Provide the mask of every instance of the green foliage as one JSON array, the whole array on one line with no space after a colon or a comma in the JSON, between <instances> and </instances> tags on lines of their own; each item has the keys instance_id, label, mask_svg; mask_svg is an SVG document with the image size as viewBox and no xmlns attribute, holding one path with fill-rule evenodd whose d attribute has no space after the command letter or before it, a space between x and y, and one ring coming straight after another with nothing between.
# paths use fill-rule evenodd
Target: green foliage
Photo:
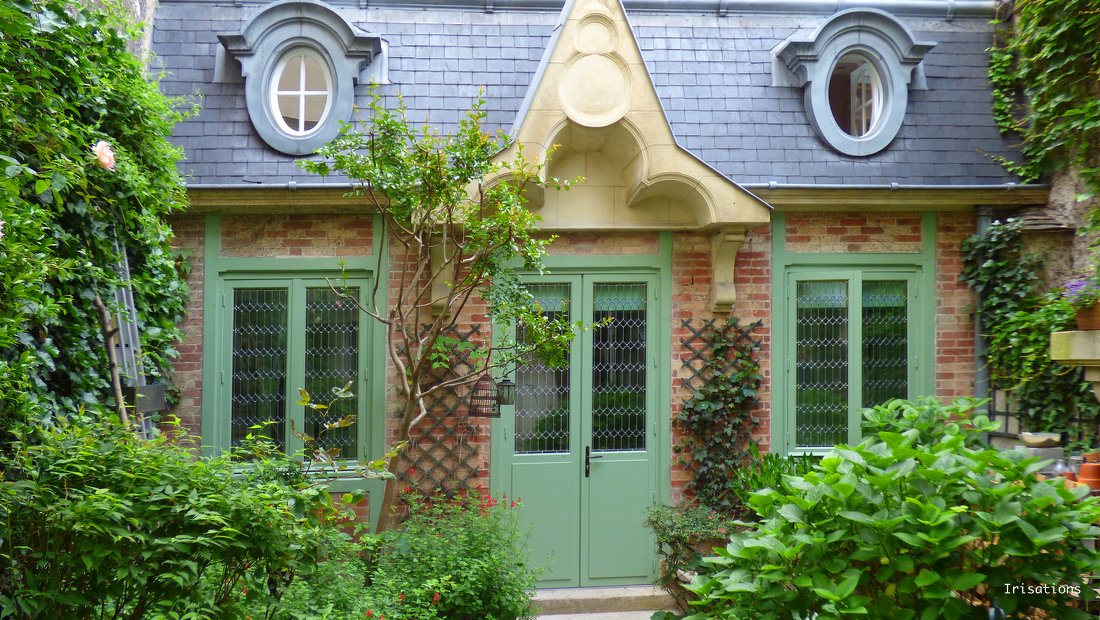
<instances>
[{"instance_id":1,"label":"green foliage","mask_svg":"<svg viewBox=\"0 0 1100 620\"><path fill-rule=\"evenodd\" d=\"M674 506L659 504L652 507L647 511L645 525L654 532L661 563L658 583L677 600L681 606L686 606L689 596L680 578L696 572L702 567L702 553L710 550L706 545L725 539L734 528L733 521L712 510L694 503L685 502Z\"/></svg>"},{"instance_id":2,"label":"green foliage","mask_svg":"<svg viewBox=\"0 0 1100 620\"><path fill-rule=\"evenodd\" d=\"M777 453L760 454L758 446L754 442L749 444L749 458L742 466L734 470L730 485L731 490L737 498L742 513L746 512L751 496L757 491L769 488L779 488L786 476L801 476L810 471L814 462L813 457L807 456L781 455Z\"/></svg>"},{"instance_id":3,"label":"green foliage","mask_svg":"<svg viewBox=\"0 0 1100 620\"><path fill-rule=\"evenodd\" d=\"M968 237L962 244L964 267L959 279L971 287L980 297L979 309L987 325L994 326L1007 316L1034 306L1036 302L1039 262L1038 256L1024 253L1021 238L1022 222L1016 218L993 223L982 232Z\"/></svg>"},{"instance_id":4,"label":"green foliage","mask_svg":"<svg viewBox=\"0 0 1100 620\"><path fill-rule=\"evenodd\" d=\"M1027 181L1071 167L1079 167L1094 191L1100 182L1100 50L1096 43L1100 38L1100 14L1094 0L1017 0L1013 5L1014 19L1008 20L991 50L990 77L994 87L994 115L1002 131L1018 133L1023 140L1024 163L1003 162L1009 169Z\"/></svg>"},{"instance_id":5,"label":"green foliage","mask_svg":"<svg viewBox=\"0 0 1100 620\"><path fill-rule=\"evenodd\" d=\"M115 422L79 417L35 430L25 430L10 454L0 455L0 617L43 618L119 618L244 617L247 606L271 607L298 573L309 573L323 550L342 535L329 522L338 516L325 489L308 483L297 463L284 458L250 459L250 468L240 468L228 458L204 460L162 438L147 442Z\"/></svg>"},{"instance_id":6,"label":"green foliage","mask_svg":"<svg viewBox=\"0 0 1100 620\"><path fill-rule=\"evenodd\" d=\"M963 244L964 270L960 278L979 294L984 329L991 342L986 357L993 385L1008 391L1016 403L1024 427L1029 430L1044 432L1063 432L1075 430L1078 420L1100 417L1100 407L1092 393L1091 384L1084 380L1082 368L1060 365L1050 359L1050 333L1072 328L1074 310L1069 300L1054 294L1042 296L1036 292L1038 260L1034 255L1023 255L1020 237L1020 220L994 223L982 233L971 236Z\"/></svg>"},{"instance_id":7,"label":"green foliage","mask_svg":"<svg viewBox=\"0 0 1100 620\"><path fill-rule=\"evenodd\" d=\"M386 531L373 541L370 581L373 612L388 619L513 620L533 617L530 595L538 572L528 567L528 558L516 520L518 503L503 499L469 497L465 495L449 498L438 496L425 500L419 493L409 492L404 496L409 505L409 515L400 530Z\"/></svg>"},{"instance_id":8,"label":"green foliage","mask_svg":"<svg viewBox=\"0 0 1100 620\"><path fill-rule=\"evenodd\" d=\"M658 581L684 608L692 595L683 588L680 576L694 574L702 565L702 554L709 551L709 544L725 537L740 526L740 522L732 520L729 512L723 514L693 502L684 502L676 506L656 505L648 511L645 525L655 533L658 553L663 558ZM740 518L750 517L749 500L755 492L768 488L779 488L785 476L800 476L812 470L813 458L768 453L761 455L755 442L750 442L747 459L734 470L728 486L736 500L736 515Z\"/></svg>"},{"instance_id":9,"label":"green foliage","mask_svg":"<svg viewBox=\"0 0 1100 620\"><path fill-rule=\"evenodd\" d=\"M119 280L113 268L119 257L116 239L129 258L146 372L154 380L168 371L187 293L169 244L171 233L163 218L185 205L185 193L175 166L181 153L166 140L180 114L147 78L144 65L127 51L126 19L120 10L108 13L63 0L17 0L0 4L0 220L4 221L0 247L0 426L112 402L108 365L94 301L97 296L110 303ZM99 164L92 149L99 141L107 142L117 159L112 171Z\"/></svg>"},{"instance_id":10,"label":"green foliage","mask_svg":"<svg viewBox=\"0 0 1100 620\"><path fill-rule=\"evenodd\" d=\"M293 582L271 617L277 620L475 620L513 620L532 617L530 590L534 587L535 573L527 567L525 548L515 523L517 506L486 498L436 496L428 499L410 490L404 494L409 504L409 517L400 527L375 535L365 535L358 541L345 540L329 546L327 556L313 573Z\"/></svg>"},{"instance_id":11,"label":"green foliage","mask_svg":"<svg viewBox=\"0 0 1100 620\"><path fill-rule=\"evenodd\" d=\"M1100 413L1100 409L1090 383L1084 380L1083 371L1080 367L1062 365L1050 359L1050 333L1073 329L1075 310L1069 302L1052 292L1043 298L1033 311L1020 311L1005 318L991 330L988 357L992 371L991 378L995 384L1005 386L1017 400L1023 426L1027 429L1045 432L1079 432L1079 420L1095 419Z\"/></svg>"},{"instance_id":12,"label":"green foliage","mask_svg":"<svg viewBox=\"0 0 1100 620\"><path fill-rule=\"evenodd\" d=\"M1061 479L1039 481L1033 474L1045 464L1016 452L995 450L980 443L980 434L996 427L983 415L973 414L978 402L964 399L953 403L893 401L865 412L865 439L856 446L838 445L803 477L787 477L779 488L758 491L750 502L762 520L730 538L729 545L707 560L711 570L688 586L701 597L691 618L816 618L823 620L852 616L905 620L970 618L996 600L1011 618L1089 618L1088 613L1070 608L1075 597L1056 590L1059 586L1077 592L1086 600L1097 597L1090 587L1081 587L1081 577L1100 569L1100 557L1083 543L1099 534L1100 499L1088 497L1088 488L1067 489Z\"/></svg>"},{"instance_id":13,"label":"green foliage","mask_svg":"<svg viewBox=\"0 0 1100 620\"><path fill-rule=\"evenodd\" d=\"M688 455L684 462L692 471L693 476L688 488L703 505L727 515L735 514L739 508L737 498L730 486L730 481L745 459L746 450L751 443L751 431L758 421L752 413L757 402L762 376L759 364L754 357L760 345L751 334L761 323L742 327L735 316L722 325L707 327L704 333L707 351L704 357L693 396L685 402L677 420L687 434L685 441L675 449Z\"/></svg>"}]
</instances>

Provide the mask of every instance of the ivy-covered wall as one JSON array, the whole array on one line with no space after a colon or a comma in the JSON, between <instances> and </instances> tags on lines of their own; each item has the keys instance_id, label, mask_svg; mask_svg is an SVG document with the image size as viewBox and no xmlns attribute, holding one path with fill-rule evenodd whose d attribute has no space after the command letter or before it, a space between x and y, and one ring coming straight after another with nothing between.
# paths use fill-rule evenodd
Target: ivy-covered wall
<instances>
[{"instance_id":1,"label":"ivy-covered wall","mask_svg":"<svg viewBox=\"0 0 1100 620\"><path fill-rule=\"evenodd\" d=\"M994 114L1001 131L1020 137L1022 162L1002 161L1026 182L1045 181L1051 184L1049 212L1065 224L1079 226L1090 223L1094 231L1073 241L1071 270L1080 274L1093 271L1095 263L1088 248L1097 241L1096 221L1097 196L1100 192L1100 44L1100 13L1094 0L1017 0L1001 5L999 18L1002 24L991 50L990 77L994 87Z\"/></svg>"},{"instance_id":2,"label":"ivy-covered wall","mask_svg":"<svg viewBox=\"0 0 1100 620\"><path fill-rule=\"evenodd\" d=\"M0 216L4 233L0 240L0 425L114 404L103 331L96 307L98 300L115 312L113 290L121 283L114 267L124 251L129 263L146 372L151 380L167 379L188 291L181 277L184 267L169 246L172 235L164 217L185 207L186 197L176 166L181 154L167 139L181 115L178 102L167 99L148 78L143 62L127 50L128 41L139 36L130 30L130 19L119 11L99 11L61 0L21 0L0 4Z\"/></svg>"}]
</instances>

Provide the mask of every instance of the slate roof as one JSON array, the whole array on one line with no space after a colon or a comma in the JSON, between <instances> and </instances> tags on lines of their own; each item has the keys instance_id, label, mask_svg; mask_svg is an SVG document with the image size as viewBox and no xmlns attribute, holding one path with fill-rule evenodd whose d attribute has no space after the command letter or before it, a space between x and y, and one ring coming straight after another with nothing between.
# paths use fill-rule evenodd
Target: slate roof
<instances>
[{"instance_id":1,"label":"slate roof","mask_svg":"<svg viewBox=\"0 0 1100 620\"><path fill-rule=\"evenodd\" d=\"M1017 181L989 156L1012 154L1012 140L1000 137L992 118L985 50L992 40L988 18L957 17L953 20L899 16L918 39L937 42L923 62L929 90L911 90L905 122L898 136L886 150L865 159L843 156L826 147L814 134L804 112L802 88L772 87L772 49L799 28L815 28L827 15L693 15L680 13L627 12L678 143L740 184L810 184L993 185ZM337 11L362 30L381 36L389 42L389 84L381 89L388 97L401 92L413 118L446 128L454 125L484 85L490 126L510 128L560 14L554 11L496 12L450 9L424 10L336 6ZM263 6L214 3L201 0L160 0L154 25L153 50L164 73L160 87L169 95L201 95L201 112L176 127L174 141L185 150L184 173L190 185L317 183L325 180L298 170L292 157L273 151L256 135L247 116L242 83L213 83L219 32L236 31ZM364 85L356 95L366 101Z\"/></svg>"}]
</instances>

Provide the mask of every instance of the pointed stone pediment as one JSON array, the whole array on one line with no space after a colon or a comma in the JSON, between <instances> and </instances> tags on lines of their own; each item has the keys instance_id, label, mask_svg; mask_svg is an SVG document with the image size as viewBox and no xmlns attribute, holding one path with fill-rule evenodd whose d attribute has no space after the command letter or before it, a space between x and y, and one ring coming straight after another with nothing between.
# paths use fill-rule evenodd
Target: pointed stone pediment
<instances>
[{"instance_id":1,"label":"pointed stone pediment","mask_svg":"<svg viewBox=\"0 0 1100 620\"><path fill-rule=\"evenodd\" d=\"M531 205L542 217L544 229L671 229L742 233L746 227L766 224L770 219L770 207L677 144L620 0L573 0L566 5L512 129L526 156L542 161L554 149L546 175L563 179L584 177L585 181L566 192L548 191L531 195ZM514 156L514 147L501 157Z\"/></svg>"}]
</instances>

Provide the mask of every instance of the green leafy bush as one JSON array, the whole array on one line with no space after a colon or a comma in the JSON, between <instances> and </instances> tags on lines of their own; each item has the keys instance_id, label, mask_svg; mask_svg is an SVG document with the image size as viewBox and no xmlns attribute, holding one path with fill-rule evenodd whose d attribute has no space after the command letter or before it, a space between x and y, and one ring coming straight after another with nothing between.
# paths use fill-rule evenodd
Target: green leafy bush
<instances>
[{"instance_id":1,"label":"green leafy bush","mask_svg":"<svg viewBox=\"0 0 1100 620\"><path fill-rule=\"evenodd\" d=\"M919 402L894 401L865 412L867 438L855 446L838 446L802 477L786 477L780 488L761 490L750 501L763 520L731 538L728 546L707 561L711 569L688 587L700 597L693 618L837 618L855 615L903 620L970 618L996 601L1012 618L1036 618L1043 612L1057 618L1090 618L1085 612L1071 608L1073 590L1086 600L1096 597L1091 588L1082 587L1082 577L1100 569L1100 558L1083 543L1099 534L1100 500L1088 497L1087 489L1067 489L1061 481L1038 481L1033 474L1044 464L1015 452L994 450L979 443L979 434L996 428L984 415L974 415L975 401L961 400L950 406L928 400Z\"/></svg>"},{"instance_id":2,"label":"green leafy bush","mask_svg":"<svg viewBox=\"0 0 1100 620\"><path fill-rule=\"evenodd\" d=\"M187 296L165 217L186 205L186 195L176 165L182 154L167 140L181 113L148 79L144 64L127 51L127 20L121 10L115 14L67 0L18 0L0 3L0 211L0 387L0 433L13 424L112 403L106 350L95 305L97 297L110 306L120 279L114 268L122 252L128 258L146 373L154 380L168 372ZM99 160L93 149L101 141L112 149L113 157Z\"/></svg>"},{"instance_id":3,"label":"green leafy bush","mask_svg":"<svg viewBox=\"0 0 1100 620\"><path fill-rule=\"evenodd\" d=\"M371 600L373 613L391 620L444 618L450 620L513 620L533 617L531 595L537 574L528 564L528 557L516 521L516 503L493 499L459 496L454 498L434 497L424 501L417 493L405 493L410 512L401 529L384 532L373 539L371 553Z\"/></svg>"},{"instance_id":4,"label":"green leafy bush","mask_svg":"<svg viewBox=\"0 0 1100 620\"><path fill-rule=\"evenodd\" d=\"M683 588L682 576L687 577L701 568L702 552L709 551L708 544L726 539L733 527L732 521L715 511L692 502L683 502L675 506L660 504L648 509L645 525L654 532L661 561L658 583L684 607L691 595Z\"/></svg>"},{"instance_id":5,"label":"green leafy bush","mask_svg":"<svg viewBox=\"0 0 1100 620\"><path fill-rule=\"evenodd\" d=\"M10 452L0 457L0 617L43 618L74 618L243 617L247 605L265 607L272 605L298 573L308 573L331 541L342 536L329 521L335 514L328 491L306 483L297 464L284 460L257 461L242 469L227 458L203 460L163 439L145 441L115 422L101 422L81 417L37 430L27 430Z\"/></svg>"},{"instance_id":6,"label":"green leafy bush","mask_svg":"<svg viewBox=\"0 0 1100 620\"><path fill-rule=\"evenodd\" d=\"M808 456L796 456L773 453L760 454L758 446L752 442L749 447L749 458L742 466L734 470L730 486L731 490L738 500L740 508L749 514L740 516L752 518L753 514L748 509L751 496L756 492L768 488L780 488L785 476L801 476L812 470L814 459Z\"/></svg>"},{"instance_id":7,"label":"green leafy bush","mask_svg":"<svg viewBox=\"0 0 1100 620\"><path fill-rule=\"evenodd\" d=\"M703 553L709 552L714 542L725 539L730 532L739 530L743 525L728 516L695 502L686 501L674 506L656 505L647 512L646 525L655 535L658 553L662 560L657 582L684 607L692 596L683 586L683 580L697 572L702 566ZM756 443L750 443L748 458L739 468L735 469L729 487L736 501L738 515L744 518L749 506L749 498L757 491L767 488L779 488L785 476L799 476L812 470L813 458L781 455L774 453L760 454Z\"/></svg>"}]
</instances>

